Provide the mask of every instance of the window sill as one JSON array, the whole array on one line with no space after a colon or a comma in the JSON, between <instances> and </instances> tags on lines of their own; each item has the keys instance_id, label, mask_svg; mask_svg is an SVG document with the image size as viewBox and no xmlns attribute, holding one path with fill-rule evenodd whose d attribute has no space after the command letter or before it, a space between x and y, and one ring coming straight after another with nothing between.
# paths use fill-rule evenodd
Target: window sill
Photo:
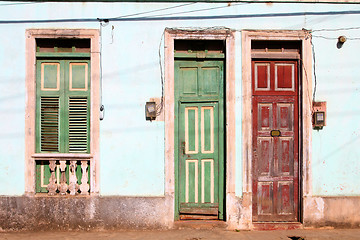
<instances>
[{"instance_id":1,"label":"window sill","mask_svg":"<svg viewBox=\"0 0 360 240\"><path fill-rule=\"evenodd\" d=\"M61 160L59 159L69 160L73 159L74 160L82 159L83 160L89 160L93 158L94 157L90 154L86 154L68 153L36 153L31 156L31 157L37 160Z\"/></svg>"}]
</instances>

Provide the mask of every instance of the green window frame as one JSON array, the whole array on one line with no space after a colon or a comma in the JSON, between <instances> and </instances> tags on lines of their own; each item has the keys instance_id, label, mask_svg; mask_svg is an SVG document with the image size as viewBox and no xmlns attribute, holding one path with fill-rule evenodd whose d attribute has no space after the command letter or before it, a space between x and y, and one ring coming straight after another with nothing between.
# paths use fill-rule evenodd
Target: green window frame
<instances>
[{"instance_id":1,"label":"green window frame","mask_svg":"<svg viewBox=\"0 0 360 240\"><path fill-rule=\"evenodd\" d=\"M85 154L90 153L90 89L91 85L90 76L90 60L87 58L68 58L58 57L56 52L56 57L48 57L44 58L42 54L36 61L36 153L72 153ZM51 175L51 171L49 165L49 160L44 160L40 161L36 161L36 193L47 193ZM77 161L76 172L78 187L81 183L82 176L81 165L81 161ZM61 183L61 174L58 166L54 174L57 183ZM69 173L70 165L67 161L65 176L67 185L69 183ZM90 180L90 171L88 171L87 179Z\"/></svg>"},{"instance_id":2,"label":"green window frame","mask_svg":"<svg viewBox=\"0 0 360 240\"><path fill-rule=\"evenodd\" d=\"M90 78L90 59L63 59L37 59L36 64L36 153L90 153L90 87L91 83Z\"/></svg>"}]
</instances>

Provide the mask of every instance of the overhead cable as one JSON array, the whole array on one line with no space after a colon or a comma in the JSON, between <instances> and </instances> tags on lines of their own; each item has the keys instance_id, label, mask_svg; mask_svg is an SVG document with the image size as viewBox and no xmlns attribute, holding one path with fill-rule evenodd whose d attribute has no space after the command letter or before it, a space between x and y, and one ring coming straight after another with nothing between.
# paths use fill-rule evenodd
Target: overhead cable
<instances>
[{"instance_id":1,"label":"overhead cable","mask_svg":"<svg viewBox=\"0 0 360 240\"><path fill-rule=\"evenodd\" d=\"M5 24L44 23L53 23L76 22L94 22L105 21L110 21L128 22L151 21L160 21L199 20L205 20L228 19L256 18L279 17L285 17L308 16L313 16L336 15L360 15L360 10L354 10L352 11L335 11L313 12L304 12L282 13L272 13L250 14L222 15L200 16L183 16L161 17L145 17L123 18L86 18L52 19L26 20L0 20L0 24Z\"/></svg>"}]
</instances>

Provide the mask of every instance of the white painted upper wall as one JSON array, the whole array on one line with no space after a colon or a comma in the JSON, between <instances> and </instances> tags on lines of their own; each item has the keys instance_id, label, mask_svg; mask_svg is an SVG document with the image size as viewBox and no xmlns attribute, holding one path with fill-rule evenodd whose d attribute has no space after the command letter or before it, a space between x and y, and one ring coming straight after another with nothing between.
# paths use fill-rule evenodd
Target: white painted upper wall
<instances>
[{"instance_id":1,"label":"white painted upper wall","mask_svg":"<svg viewBox=\"0 0 360 240\"><path fill-rule=\"evenodd\" d=\"M327 101L328 116L327 125L323 130L313 132L312 165L313 195L336 196L360 195L360 148L358 148L360 131L360 80L360 44L360 6L352 4L258 3L235 2L230 4L224 3L90 3L0 2L0 30L2 34L0 41L0 195L20 195L24 193L24 153L25 80L25 30L31 28L86 28L99 29L100 25L96 18L110 19L110 23L102 28L102 45L103 103L106 109L105 118L100 124L100 194L105 195L146 196L164 196L164 122L145 122L144 105L151 97L161 97L161 88L159 58L159 48L165 28L191 28L226 27L240 31L243 29L294 30L308 29L313 30L313 41L315 53L316 83L316 101ZM242 183L241 130L241 35L236 33L236 109L232 109L236 114L236 162L236 195L241 195ZM336 45L337 37L344 35L349 39L339 50ZM46 22L46 20L60 20L74 19L68 22ZM163 43L160 48L163 59ZM31 23L27 20L41 20ZM16 23L12 21L26 21L23 23Z\"/></svg>"}]
</instances>

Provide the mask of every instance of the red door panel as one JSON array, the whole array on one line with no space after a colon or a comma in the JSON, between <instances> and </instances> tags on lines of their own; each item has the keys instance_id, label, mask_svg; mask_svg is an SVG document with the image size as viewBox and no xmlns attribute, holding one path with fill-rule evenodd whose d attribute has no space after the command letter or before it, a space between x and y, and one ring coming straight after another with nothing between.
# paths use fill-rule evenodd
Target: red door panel
<instances>
[{"instance_id":1,"label":"red door panel","mask_svg":"<svg viewBox=\"0 0 360 240\"><path fill-rule=\"evenodd\" d=\"M253 61L253 96L252 100L253 108L253 207L253 221L266 222L290 222L298 221L298 200L299 182L298 171L298 129L299 121L298 106L297 65L297 61Z\"/></svg>"}]
</instances>

